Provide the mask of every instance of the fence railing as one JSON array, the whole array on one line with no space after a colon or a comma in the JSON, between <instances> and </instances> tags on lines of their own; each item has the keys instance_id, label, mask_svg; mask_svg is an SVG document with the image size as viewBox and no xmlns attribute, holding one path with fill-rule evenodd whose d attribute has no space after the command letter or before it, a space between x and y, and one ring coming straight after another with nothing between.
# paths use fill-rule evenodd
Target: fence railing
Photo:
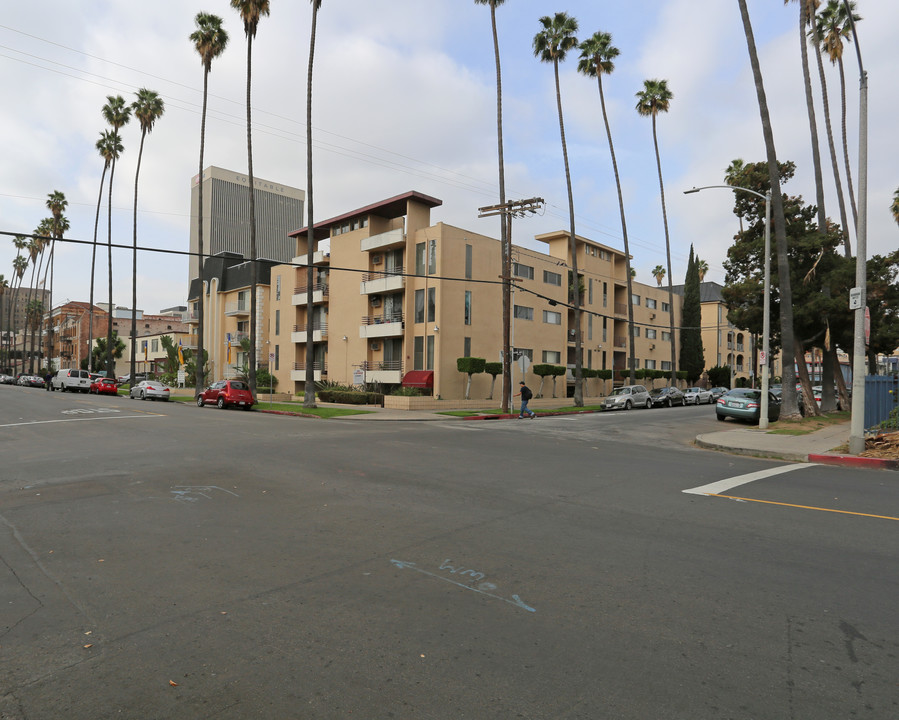
<instances>
[{"instance_id":1,"label":"fence railing","mask_svg":"<svg viewBox=\"0 0 899 720\"><path fill-rule=\"evenodd\" d=\"M387 361L363 361L360 366L363 370L370 371L402 371L402 360L389 360Z\"/></svg>"},{"instance_id":2,"label":"fence railing","mask_svg":"<svg viewBox=\"0 0 899 720\"><path fill-rule=\"evenodd\" d=\"M362 325L373 325L389 323L404 322L404 315L401 311L397 313L383 313L379 315L362 316Z\"/></svg>"},{"instance_id":3,"label":"fence railing","mask_svg":"<svg viewBox=\"0 0 899 720\"><path fill-rule=\"evenodd\" d=\"M404 269L403 265L398 267L395 267L389 270L368 272L362 274L361 281L366 282L389 277L393 277L404 274Z\"/></svg>"}]
</instances>

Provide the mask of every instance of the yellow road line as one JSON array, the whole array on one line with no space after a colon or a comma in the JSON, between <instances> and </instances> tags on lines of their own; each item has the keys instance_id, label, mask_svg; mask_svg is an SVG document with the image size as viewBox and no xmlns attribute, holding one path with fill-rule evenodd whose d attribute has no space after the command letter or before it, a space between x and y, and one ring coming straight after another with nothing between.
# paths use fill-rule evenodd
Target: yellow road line
<instances>
[{"instance_id":1,"label":"yellow road line","mask_svg":"<svg viewBox=\"0 0 899 720\"><path fill-rule=\"evenodd\" d=\"M718 494L709 494L708 497L717 497L749 502L753 502L810 510L843 514L880 519L899 521L899 517L886 516L826 508L817 507L763 500L741 497Z\"/></svg>"}]
</instances>

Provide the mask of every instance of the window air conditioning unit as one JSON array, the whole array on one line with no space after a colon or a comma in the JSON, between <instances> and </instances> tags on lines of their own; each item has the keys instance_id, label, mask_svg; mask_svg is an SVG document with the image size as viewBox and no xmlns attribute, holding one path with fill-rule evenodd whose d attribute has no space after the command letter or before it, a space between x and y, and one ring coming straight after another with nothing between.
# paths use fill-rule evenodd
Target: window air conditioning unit
<instances>
[{"instance_id":1,"label":"window air conditioning unit","mask_svg":"<svg viewBox=\"0 0 899 720\"><path fill-rule=\"evenodd\" d=\"M649 347L650 350L654 350L656 346L654 345L656 344L651 344Z\"/></svg>"},{"instance_id":2,"label":"window air conditioning unit","mask_svg":"<svg viewBox=\"0 0 899 720\"><path fill-rule=\"evenodd\" d=\"M381 254L374 254L372 257L372 264L374 265L378 265L382 264L383 260L383 258Z\"/></svg>"},{"instance_id":3,"label":"window air conditioning unit","mask_svg":"<svg viewBox=\"0 0 899 720\"><path fill-rule=\"evenodd\" d=\"M378 295L373 295L370 299L370 303L372 307L380 307L381 303L381 297Z\"/></svg>"},{"instance_id":4,"label":"window air conditioning unit","mask_svg":"<svg viewBox=\"0 0 899 720\"><path fill-rule=\"evenodd\" d=\"M378 341L372 341L370 345L371 349L374 351L379 351L380 349L380 342Z\"/></svg>"},{"instance_id":5,"label":"window air conditioning unit","mask_svg":"<svg viewBox=\"0 0 899 720\"><path fill-rule=\"evenodd\" d=\"M650 315L650 319L653 320L656 318L656 314L655 313L651 313Z\"/></svg>"}]
</instances>

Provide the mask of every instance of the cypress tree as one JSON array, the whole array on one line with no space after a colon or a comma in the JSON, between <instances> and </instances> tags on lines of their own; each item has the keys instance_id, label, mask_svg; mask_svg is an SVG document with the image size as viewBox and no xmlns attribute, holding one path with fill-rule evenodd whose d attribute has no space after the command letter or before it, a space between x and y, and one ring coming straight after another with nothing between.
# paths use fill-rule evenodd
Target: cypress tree
<instances>
[{"instance_id":1,"label":"cypress tree","mask_svg":"<svg viewBox=\"0 0 899 720\"><path fill-rule=\"evenodd\" d=\"M688 380L692 384L700 377L704 369L704 356L701 333L701 315L700 284L698 268L698 263L691 245L684 287L681 324L681 340L679 360L680 369L686 371Z\"/></svg>"}]
</instances>

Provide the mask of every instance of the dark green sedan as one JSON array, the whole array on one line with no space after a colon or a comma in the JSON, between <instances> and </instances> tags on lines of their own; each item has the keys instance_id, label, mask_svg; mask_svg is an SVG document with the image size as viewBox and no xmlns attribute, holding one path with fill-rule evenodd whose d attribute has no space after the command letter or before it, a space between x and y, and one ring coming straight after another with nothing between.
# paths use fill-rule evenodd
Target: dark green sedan
<instances>
[{"instance_id":1,"label":"dark green sedan","mask_svg":"<svg viewBox=\"0 0 899 720\"><path fill-rule=\"evenodd\" d=\"M747 388L735 388L722 395L716 402L716 416L719 421L723 421L728 417L757 424L760 418L762 394L760 390ZM779 417L781 404L779 396L769 392L768 409L768 421L776 421Z\"/></svg>"}]
</instances>

